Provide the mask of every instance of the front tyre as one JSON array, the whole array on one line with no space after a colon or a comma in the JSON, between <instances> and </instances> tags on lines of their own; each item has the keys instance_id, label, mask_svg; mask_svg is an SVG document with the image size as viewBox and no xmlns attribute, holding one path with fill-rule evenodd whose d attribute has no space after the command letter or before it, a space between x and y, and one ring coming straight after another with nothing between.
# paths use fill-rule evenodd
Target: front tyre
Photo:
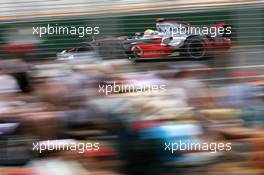
<instances>
[{"instance_id":1,"label":"front tyre","mask_svg":"<svg viewBox=\"0 0 264 175\"><path fill-rule=\"evenodd\" d=\"M133 61L134 62L138 61L143 52L142 49L137 46L133 46L131 49L131 53L129 55L129 60Z\"/></svg>"}]
</instances>

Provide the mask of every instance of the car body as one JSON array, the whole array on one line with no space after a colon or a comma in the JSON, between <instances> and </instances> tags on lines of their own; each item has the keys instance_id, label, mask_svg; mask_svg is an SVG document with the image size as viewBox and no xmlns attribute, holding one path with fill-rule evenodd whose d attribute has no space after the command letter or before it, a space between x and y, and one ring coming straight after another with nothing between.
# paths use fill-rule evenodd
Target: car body
<instances>
[{"instance_id":1,"label":"car body","mask_svg":"<svg viewBox=\"0 0 264 175\"><path fill-rule=\"evenodd\" d=\"M81 48L83 48L89 52L93 51L100 57L104 59L127 58L134 60L159 59L184 58L201 59L221 53L223 53L231 47L231 26L223 22L221 22L209 27L195 27L189 24L182 22L172 20L158 19L156 21L156 30L147 30L142 34L137 34L131 38L125 36L115 37L102 37L82 44ZM221 33L215 33L220 29L221 29Z\"/></svg>"}]
</instances>

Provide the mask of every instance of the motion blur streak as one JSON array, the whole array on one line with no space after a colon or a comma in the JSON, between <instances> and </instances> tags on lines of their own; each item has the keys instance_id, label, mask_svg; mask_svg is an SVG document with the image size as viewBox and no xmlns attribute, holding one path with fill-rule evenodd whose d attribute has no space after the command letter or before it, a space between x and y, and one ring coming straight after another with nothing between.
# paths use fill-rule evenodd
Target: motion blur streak
<instances>
[{"instance_id":1,"label":"motion blur streak","mask_svg":"<svg viewBox=\"0 0 264 175\"><path fill-rule=\"evenodd\" d=\"M264 41L264 0L88 0L1 0L0 7L0 175L7 175L130 175L236 175L264 175L264 170ZM204 27L210 30L222 28L223 33L217 34L188 35L175 32L180 23L186 31L191 26ZM226 33L227 28L231 30L230 34Z\"/></svg>"}]
</instances>

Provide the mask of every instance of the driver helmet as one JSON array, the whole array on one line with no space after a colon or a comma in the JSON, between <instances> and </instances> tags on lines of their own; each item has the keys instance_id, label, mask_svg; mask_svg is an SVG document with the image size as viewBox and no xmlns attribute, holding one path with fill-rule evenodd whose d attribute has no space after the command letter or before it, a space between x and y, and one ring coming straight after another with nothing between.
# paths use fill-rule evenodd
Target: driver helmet
<instances>
[{"instance_id":1,"label":"driver helmet","mask_svg":"<svg viewBox=\"0 0 264 175\"><path fill-rule=\"evenodd\" d=\"M155 31L154 33L154 30L148 29L144 31L144 35L154 35Z\"/></svg>"}]
</instances>

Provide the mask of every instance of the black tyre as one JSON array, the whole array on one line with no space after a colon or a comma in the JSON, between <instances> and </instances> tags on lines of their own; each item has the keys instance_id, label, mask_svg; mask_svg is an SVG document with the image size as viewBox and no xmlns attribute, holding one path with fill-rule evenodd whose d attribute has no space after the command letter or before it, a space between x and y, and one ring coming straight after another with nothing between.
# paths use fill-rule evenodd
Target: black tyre
<instances>
[{"instance_id":1,"label":"black tyre","mask_svg":"<svg viewBox=\"0 0 264 175\"><path fill-rule=\"evenodd\" d=\"M185 43L183 50L183 54L187 57L196 60L198 60L206 58L208 56L207 49L206 45L204 41L201 37L196 36L194 37L188 38Z\"/></svg>"},{"instance_id":2,"label":"black tyre","mask_svg":"<svg viewBox=\"0 0 264 175\"><path fill-rule=\"evenodd\" d=\"M139 60L140 56L141 53L142 55L142 50L141 50L138 48L132 49L132 46L131 49L129 50L131 50L129 54L128 53L129 59L130 60L134 62L137 62Z\"/></svg>"},{"instance_id":3,"label":"black tyre","mask_svg":"<svg viewBox=\"0 0 264 175\"><path fill-rule=\"evenodd\" d=\"M94 52L95 51L92 45L87 43L85 44L84 44L76 50L80 51L78 52L87 51L85 52L89 51Z\"/></svg>"}]
</instances>

